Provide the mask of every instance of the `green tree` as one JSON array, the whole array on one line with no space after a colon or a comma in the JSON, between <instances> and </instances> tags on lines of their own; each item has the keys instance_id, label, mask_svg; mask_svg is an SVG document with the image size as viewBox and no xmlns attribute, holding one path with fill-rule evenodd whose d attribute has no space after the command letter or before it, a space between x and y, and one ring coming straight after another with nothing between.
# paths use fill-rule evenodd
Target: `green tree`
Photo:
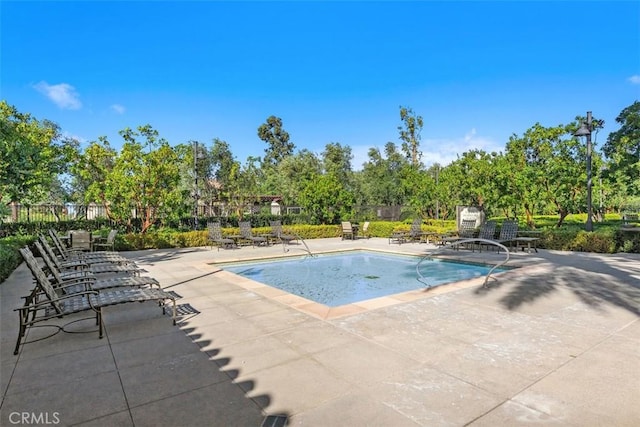
<instances>
[{"instance_id":1,"label":"green tree","mask_svg":"<svg viewBox=\"0 0 640 427\"><path fill-rule=\"evenodd\" d=\"M59 193L62 189L60 177L69 170L69 165L76 159L79 145L75 139L61 138L59 126L48 120L39 121L27 113L22 113L4 101L0 101L0 200L6 203L12 202L33 203L55 199L63 199Z\"/></svg>"},{"instance_id":2,"label":"green tree","mask_svg":"<svg viewBox=\"0 0 640 427\"><path fill-rule=\"evenodd\" d=\"M411 108L404 107L400 106L400 117L403 124L397 128L400 134L400 138L402 142L402 150L407 158L411 160L411 166L418 167L420 163L422 154L420 150L421 131L423 127L423 118L415 113Z\"/></svg>"},{"instance_id":3,"label":"green tree","mask_svg":"<svg viewBox=\"0 0 640 427\"><path fill-rule=\"evenodd\" d=\"M161 218L177 218L182 211L183 197L180 188L180 164L178 155L165 139L159 138L158 132L149 125L137 127L137 132L127 128L118 132L125 141L119 154L113 159L113 152L106 138L101 138L100 143L92 143L83 157L83 163L78 172L81 180L86 180L102 175L101 179L91 183L87 190L87 197L106 204L110 218L124 224L132 225L133 211L141 221L141 232L144 233Z\"/></svg>"},{"instance_id":4,"label":"green tree","mask_svg":"<svg viewBox=\"0 0 640 427\"><path fill-rule=\"evenodd\" d=\"M610 133L605 144L603 146L603 152L607 159L607 169L604 177L614 182L616 187L623 197L640 197L640 102L636 101L627 107L617 116L616 121L621 126L618 130Z\"/></svg>"},{"instance_id":5,"label":"green tree","mask_svg":"<svg viewBox=\"0 0 640 427\"><path fill-rule=\"evenodd\" d=\"M353 157L350 146L343 146L339 143L328 143L322 153L322 157L325 173L334 175L343 185L346 189L351 190L353 189L353 173L351 163Z\"/></svg>"},{"instance_id":6,"label":"green tree","mask_svg":"<svg viewBox=\"0 0 640 427\"><path fill-rule=\"evenodd\" d=\"M300 195L300 204L310 216L312 222L318 224L333 224L337 222L341 219L351 218L353 215L353 206L354 202L353 195L350 191L346 190L343 185L335 175L331 174L317 175L307 183Z\"/></svg>"},{"instance_id":7,"label":"green tree","mask_svg":"<svg viewBox=\"0 0 640 427\"><path fill-rule=\"evenodd\" d=\"M466 204L468 201L462 201L462 187L464 184L464 172L458 163L453 163L441 169L439 173L437 191L439 207L441 214L441 218L449 218L454 216L457 206Z\"/></svg>"},{"instance_id":8,"label":"green tree","mask_svg":"<svg viewBox=\"0 0 640 427\"><path fill-rule=\"evenodd\" d=\"M363 190L367 195L366 199L367 204L376 205L383 205L394 206L403 205L406 201L405 187L402 182L402 170L409 164L407 160L398 150L396 145L392 142L389 142L385 145L384 156L378 148L371 148L368 153L369 160L364 163L362 172L364 185Z\"/></svg>"},{"instance_id":9,"label":"green tree","mask_svg":"<svg viewBox=\"0 0 640 427\"><path fill-rule=\"evenodd\" d=\"M571 136L577 127L576 123L551 127L544 127L537 123L520 137L515 135L510 138L506 150L507 161L512 165L511 195L520 195L520 202L524 208L527 222L530 226L534 226L533 215L539 212L544 213L547 205L551 205L559 217L556 226L561 226L566 216L572 213L586 211L586 148L578 138ZM602 163L595 149L593 155L595 166ZM503 186L500 192L505 192Z\"/></svg>"},{"instance_id":10,"label":"green tree","mask_svg":"<svg viewBox=\"0 0 640 427\"><path fill-rule=\"evenodd\" d=\"M500 155L495 160L493 167L494 174L493 183L498 196L495 202L495 207L497 211L501 212L504 217L509 218L517 218L522 208L521 190L517 185L522 178L520 174L522 171L519 165L511 161L511 158L506 155Z\"/></svg>"},{"instance_id":11,"label":"green tree","mask_svg":"<svg viewBox=\"0 0 640 427\"><path fill-rule=\"evenodd\" d=\"M244 216L245 210L252 206L259 201L259 185L262 175L259 166L260 159L256 157L249 157L245 165L241 166L240 163L234 163L228 181L228 187L226 187L228 203L231 209L235 211L236 215L241 218Z\"/></svg>"},{"instance_id":12,"label":"green tree","mask_svg":"<svg viewBox=\"0 0 640 427\"><path fill-rule=\"evenodd\" d=\"M292 206L298 204L299 197L302 191L313 178L322 173L322 163L317 155L308 150L304 149L291 156L284 158L282 162L274 169L265 171L265 183L264 192L268 194L278 195L282 196L282 201L284 205Z\"/></svg>"},{"instance_id":13,"label":"green tree","mask_svg":"<svg viewBox=\"0 0 640 427\"><path fill-rule=\"evenodd\" d=\"M74 178L75 199L83 202L87 204L91 202L97 202L106 207L107 215L110 219L115 219L110 209L110 201L107 197L107 183L104 179L112 173L117 156L117 151L111 147L107 138L103 136L98 138L98 141L91 142L84 152L80 154L77 162L73 165L72 170Z\"/></svg>"},{"instance_id":14,"label":"green tree","mask_svg":"<svg viewBox=\"0 0 640 427\"><path fill-rule=\"evenodd\" d=\"M230 199L229 189L232 185L231 181L233 174L240 169L240 164L235 158L227 142L218 138L213 138L212 146L208 153L209 173L210 179L207 179L205 186L206 199L211 207L217 202L223 202Z\"/></svg>"},{"instance_id":15,"label":"green tree","mask_svg":"<svg viewBox=\"0 0 640 427\"><path fill-rule=\"evenodd\" d=\"M289 134L284 130L282 120L274 115L267 118L266 123L262 124L258 129L257 136L269 146L265 150L265 155L262 164L265 169L276 166L285 158L293 154L296 146L290 140Z\"/></svg>"},{"instance_id":16,"label":"green tree","mask_svg":"<svg viewBox=\"0 0 640 427\"><path fill-rule=\"evenodd\" d=\"M457 160L452 163L451 167L459 168L458 174L460 178L460 191L459 196L464 204L475 206L483 210L487 208L491 209L492 204L497 198L493 181L495 160L498 155L495 153L488 153L483 150L474 149L463 153Z\"/></svg>"},{"instance_id":17,"label":"green tree","mask_svg":"<svg viewBox=\"0 0 640 427\"><path fill-rule=\"evenodd\" d=\"M404 192L407 195L406 202L412 209L414 213L422 218L428 218L433 211L435 196L435 182L432 176L431 176L422 169L418 169L413 166L406 166L401 170L400 177Z\"/></svg>"}]
</instances>

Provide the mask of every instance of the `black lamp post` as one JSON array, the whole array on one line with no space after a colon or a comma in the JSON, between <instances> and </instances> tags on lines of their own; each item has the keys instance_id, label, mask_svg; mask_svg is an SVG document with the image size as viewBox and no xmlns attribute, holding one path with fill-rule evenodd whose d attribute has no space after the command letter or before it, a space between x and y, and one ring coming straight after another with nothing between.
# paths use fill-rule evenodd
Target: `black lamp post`
<instances>
[{"instance_id":1,"label":"black lamp post","mask_svg":"<svg viewBox=\"0 0 640 427\"><path fill-rule=\"evenodd\" d=\"M604 209L604 195L602 183L602 177L603 173L607 170L603 165L600 169L599 178L599 213L598 217L600 222L604 221L605 212Z\"/></svg>"},{"instance_id":2,"label":"black lamp post","mask_svg":"<svg viewBox=\"0 0 640 427\"><path fill-rule=\"evenodd\" d=\"M435 178L436 184L436 196L438 193L439 175L439 171L440 167L438 163L436 166L436 176L435 174L436 180ZM439 218L439 200L437 196L436 197L436 220L440 219Z\"/></svg>"},{"instance_id":3,"label":"black lamp post","mask_svg":"<svg viewBox=\"0 0 640 427\"><path fill-rule=\"evenodd\" d=\"M589 232L593 231L592 212L592 144L591 140L592 130L592 111L587 111L587 119L586 123L582 122L580 128L573 135L579 137L584 136L586 137L587 147L586 172L587 170L587 219L585 227L585 230Z\"/></svg>"},{"instance_id":4,"label":"black lamp post","mask_svg":"<svg viewBox=\"0 0 640 427\"><path fill-rule=\"evenodd\" d=\"M194 190L193 194L194 202L194 230L198 230L198 211L199 199L198 176L198 169L197 167L199 155L198 150L198 142L194 140L193 145L193 150L194 158L193 156L194 164Z\"/></svg>"}]
</instances>

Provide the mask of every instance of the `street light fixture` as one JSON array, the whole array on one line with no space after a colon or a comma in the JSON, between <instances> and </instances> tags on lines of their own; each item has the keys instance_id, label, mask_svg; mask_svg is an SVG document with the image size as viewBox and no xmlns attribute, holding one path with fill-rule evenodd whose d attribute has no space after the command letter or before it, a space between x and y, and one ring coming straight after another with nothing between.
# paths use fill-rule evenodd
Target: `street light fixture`
<instances>
[{"instance_id":1,"label":"street light fixture","mask_svg":"<svg viewBox=\"0 0 640 427\"><path fill-rule=\"evenodd\" d=\"M587 144L587 157L586 161L587 163L586 167L587 177L587 219L585 227L585 230L589 232L593 231L592 212L592 146L591 137L593 128L592 127L592 112L588 110L586 123L582 122L579 129L572 135L579 137L585 136Z\"/></svg>"},{"instance_id":2,"label":"street light fixture","mask_svg":"<svg viewBox=\"0 0 640 427\"><path fill-rule=\"evenodd\" d=\"M608 169L604 166L603 165L600 169L599 178L599 193L600 197L599 204L599 222L605 221L604 220L605 213L604 208L604 197L603 186L602 182L603 182L602 178L603 174Z\"/></svg>"},{"instance_id":3,"label":"street light fixture","mask_svg":"<svg viewBox=\"0 0 640 427\"><path fill-rule=\"evenodd\" d=\"M199 152L198 142L193 140L193 162L194 184L194 189L193 193L194 203L194 230L198 230L198 213L199 201L200 195L198 185L198 159L203 158Z\"/></svg>"}]
</instances>

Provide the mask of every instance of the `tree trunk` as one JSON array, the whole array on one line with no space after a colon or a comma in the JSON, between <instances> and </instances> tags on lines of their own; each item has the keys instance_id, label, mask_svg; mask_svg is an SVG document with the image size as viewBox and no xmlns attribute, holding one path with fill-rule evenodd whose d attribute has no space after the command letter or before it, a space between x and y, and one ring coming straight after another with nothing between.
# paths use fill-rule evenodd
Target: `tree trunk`
<instances>
[{"instance_id":1,"label":"tree trunk","mask_svg":"<svg viewBox=\"0 0 640 427\"><path fill-rule=\"evenodd\" d=\"M558 208L559 217L558 221L556 225L556 228L560 228L561 227L563 223L565 218L568 216L569 212L565 209L560 208L559 210Z\"/></svg>"},{"instance_id":2,"label":"tree trunk","mask_svg":"<svg viewBox=\"0 0 640 427\"><path fill-rule=\"evenodd\" d=\"M528 204L525 204L524 206L526 222L528 227L533 228L535 228L535 223L533 219L533 214Z\"/></svg>"}]
</instances>

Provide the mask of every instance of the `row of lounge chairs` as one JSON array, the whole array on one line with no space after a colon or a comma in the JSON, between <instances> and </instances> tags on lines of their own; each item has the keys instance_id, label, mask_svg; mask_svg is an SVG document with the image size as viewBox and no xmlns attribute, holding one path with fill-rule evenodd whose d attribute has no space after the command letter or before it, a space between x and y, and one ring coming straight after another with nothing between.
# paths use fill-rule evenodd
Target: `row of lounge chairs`
<instances>
[{"instance_id":1,"label":"row of lounge chairs","mask_svg":"<svg viewBox=\"0 0 640 427\"><path fill-rule=\"evenodd\" d=\"M238 222L240 233L236 235L223 235L220 222L213 222L208 224L208 240L212 247L216 246L219 250L221 247L226 249L237 248L244 244L251 244L253 247L268 246L272 243L278 243L289 244L297 239L296 235L284 233L282 227L281 221L271 221L270 224L271 229L270 233L260 234L259 235L253 232L251 225L249 221Z\"/></svg>"},{"instance_id":2,"label":"row of lounge chairs","mask_svg":"<svg viewBox=\"0 0 640 427\"><path fill-rule=\"evenodd\" d=\"M172 324L176 325L176 304L174 295L163 290L156 279L141 275L143 270L132 261L114 251L96 252L78 252L66 248L55 232L49 230L50 240L41 235L33 245L41 258L41 263L29 247L20 248L21 255L33 275L35 286L25 298L23 305L16 309L20 319L18 336L14 354L18 354L27 332L31 327L40 326L45 322L63 332L66 318L76 313L93 312L98 326L99 339L103 337L102 308L109 306L132 302L157 301L165 313L167 302L172 302Z\"/></svg>"},{"instance_id":3,"label":"row of lounge chairs","mask_svg":"<svg viewBox=\"0 0 640 427\"><path fill-rule=\"evenodd\" d=\"M421 229L422 221L420 218L415 218L408 232L400 231L402 232L394 232L389 238L389 243L397 243L399 244L411 242L430 243L434 241L440 242L445 236L436 232L425 231Z\"/></svg>"},{"instance_id":4,"label":"row of lounge chairs","mask_svg":"<svg viewBox=\"0 0 640 427\"><path fill-rule=\"evenodd\" d=\"M475 220L462 220L457 235L444 235L434 232L429 232L421 230L421 219L415 219L409 232L401 232L393 233L389 240L390 243L418 242L424 242L429 243L431 240L442 246L450 245L455 248L463 247L474 250L477 248L481 251L483 247L497 247L492 242L498 243L512 248L520 246L524 248L526 246L529 253L532 249L537 252L536 242L540 238L534 237L519 236L519 232L518 223L513 220L507 220L502 223L498 236L496 236L497 225L495 221L486 221L478 229ZM483 241L468 242L469 239L484 239Z\"/></svg>"},{"instance_id":5,"label":"row of lounge chairs","mask_svg":"<svg viewBox=\"0 0 640 427\"><path fill-rule=\"evenodd\" d=\"M495 221L487 221L480 226L477 237L485 241L472 242L468 245L473 251L476 247L481 251L483 247L500 248L494 244L492 243L498 243L508 248L521 247L524 249L525 245L530 253L532 248L537 253L536 241L540 239L536 237L527 237L519 235L519 229L517 221L511 220L505 220L501 225L499 233L497 237L495 235L496 225Z\"/></svg>"}]
</instances>

